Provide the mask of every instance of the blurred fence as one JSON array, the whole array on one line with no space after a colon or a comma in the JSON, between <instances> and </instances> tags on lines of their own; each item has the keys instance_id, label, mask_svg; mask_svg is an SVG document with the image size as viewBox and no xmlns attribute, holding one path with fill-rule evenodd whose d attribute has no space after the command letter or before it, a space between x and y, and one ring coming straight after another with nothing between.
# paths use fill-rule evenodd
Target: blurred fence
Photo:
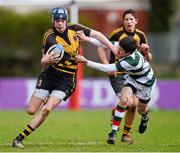
<instances>
[{"instance_id":1,"label":"blurred fence","mask_svg":"<svg viewBox=\"0 0 180 153\"><path fill-rule=\"evenodd\" d=\"M82 80L80 89L82 90L80 100L80 104L81 108L91 109L100 108L106 108L111 109L118 101L118 100L112 88L108 79L106 78L90 78ZM0 81L0 109L25 109L27 106L29 100L34 90L35 84L35 79L10 78L1 78ZM179 95L180 87L180 81L170 80L158 80L156 86L153 90L153 97L149 104L151 108L156 109L165 109L170 110L168 109L180 110L180 93ZM64 108L68 108L68 99L67 101L62 103L59 107Z\"/></svg>"},{"instance_id":2,"label":"blurred fence","mask_svg":"<svg viewBox=\"0 0 180 153\"><path fill-rule=\"evenodd\" d=\"M152 33L148 35L149 41L150 46L152 51L153 57L153 62L157 63L168 64L180 63L180 30L177 29L172 32L168 33Z\"/></svg>"}]
</instances>

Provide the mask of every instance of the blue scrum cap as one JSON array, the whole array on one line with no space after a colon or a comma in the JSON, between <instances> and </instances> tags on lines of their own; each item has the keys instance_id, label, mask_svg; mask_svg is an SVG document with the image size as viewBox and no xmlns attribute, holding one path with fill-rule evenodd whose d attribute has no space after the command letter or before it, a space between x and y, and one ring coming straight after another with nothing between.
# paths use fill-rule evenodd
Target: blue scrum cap
<instances>
[{"instance_id":1,"label":"blue scrum cap","mask_svg":"<svg viewBox=\"0 0 180 153\"><path fill-rule=\"evenodd\" d=\"M58 8L53 8L52 11L52 22L56 21L54 20L62 19L68 21L68 12L65 8L57 7Z\"/></svg>"}]
</instances>

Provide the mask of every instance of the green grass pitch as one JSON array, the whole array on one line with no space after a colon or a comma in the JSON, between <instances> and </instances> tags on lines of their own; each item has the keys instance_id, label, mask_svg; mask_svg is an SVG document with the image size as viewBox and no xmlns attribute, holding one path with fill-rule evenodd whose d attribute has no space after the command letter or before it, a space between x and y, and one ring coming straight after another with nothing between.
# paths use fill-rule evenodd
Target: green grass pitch
<instances>
[{"instance_id":1,"label":"green grass pitch","mask_svg":"<svg viewBox=\"0 0 180 153\"><path fill-rule=\"evenodd\" d=\"M24 129L31 117L27 115L25 111L4 111L0 110L0 152L67 152L180 152L180 111L150 111L150 120L147 131L143 134L139 134L137 131L140 120L140 116L138 113L132 129L132 133L134 140L134 144L130 145L121 142L120 139L122 131L121 130L118 132L116 145L110 145L106 144L107 135L110 130L110 110L83 110L78 112L61 110L57 110L51 113L47 119L41 127L40 127L28 137L23 142L25 149L21 149L13 148L11 146L12 139L20 132Z\"/></svg>"}]
</instances>

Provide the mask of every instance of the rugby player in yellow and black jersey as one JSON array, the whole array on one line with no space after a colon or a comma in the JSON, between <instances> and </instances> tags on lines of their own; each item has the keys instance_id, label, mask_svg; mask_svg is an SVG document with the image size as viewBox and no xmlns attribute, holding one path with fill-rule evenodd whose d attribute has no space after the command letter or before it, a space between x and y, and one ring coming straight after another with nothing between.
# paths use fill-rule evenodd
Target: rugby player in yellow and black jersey
<instances>
[{"instance_id":1,"label":"rugby player in yellow and black jersey","mask_svg":"<svg viewBox=\"0 0 180 153\"><path fill-rule=\"evenodd\" d=\"M144 48L144 44L147 44L147 39L144 33L145 32L143 32L140 30L136 28L135 27L134 31L130 32L126 31L125 27L123 26L117 29L112 31L108 37L110 41L119 41L126 37L131 36L134 38L139 45L143 44L143 48ZM152 60L151 59L151 55L149 51L148 52L143 49L142 48L142 52L141 53L145 56L148 61ZM108 62L113 63L115 61L119 60L117 59L116 59L114 54L111 51L110 57L110 61ZM144 49L147 49L147 46L145 46L146 48Z\"/></svg>"},{"instance_id":2,"label":"rugby player in yellow and black jersey","mask_svg":"<svg viewBox=\"0 0 180 153\"><path fill-rule=\"evenodd\" d=\"M131 36L138 42L139 46L139 48L146 59L149 61L153 58L149 50L149 48L145 34L140 30L135 27L138 22L136 11L132 9L129 9L125 11L124 12L122 16L123 22L123 26L120 27L114 30L110 33L108 37L110 41L119 41L126 37ZM138 101L137 97L134 96L133 103L128 103L128 109L125 118L125 123L122 136L121 139L122 142L126 142L128 144L132 144L133 142L132 136L131 136L130 132L135 116L136 109ZM126 78L126 73L124 72L110 72L108 76L113 89L118 97L120 94L123 84ZM111 53L110 58L109 62L108 60L105 53L105 49L101 47L98 48L98 53L99 57L104 64L113 63L119 60ZM116 131L111 130L113 131L109 134L107 141L107 143L113 142L114 145L116 137ZM118 111L117 110L116 108L112 110L112 119L113 121L114 115L114 111ZM112 122L112 129L117 125L113 125L113 124L118 122L119 123L121 121L115 121L114 123ZM144 133L146 126L143 131L144 132L140 131L140 133Z\"/></svg>"},{"instance_id":3,"label":"rugby player in yellow and black jersey","mask_svg":"<svg viewBox=\"0 0 180 153\"><path fill-rule=\"evenodd\" d=\"M68 13L66 9L59 7L52 10L52 17L53 27L47 31L44 35L43 40L43 46L42 53L41 64L45 67L40 74L37 81L36 88L32 96L28 105L28 109L27 110L28 114L33 115L38 111L36 115L28 124L26 128L13 140L12 145L14 147L23 148L22 140L30 134L44 122L48 115L62 100L66 100L72 93L75 89L76 83L77 64L74 57L76 55L79 53L79 40L76 34L77 31L82 31L88 36L96 38L109 48L117 55L117 48L113 46L109 40L101 33L94 30L81 25L75 24L67 24L68 18ZM49 53L48 49L55 44L59 44L63 46L64 50L64 55L62 59L58 55L53 52ZM43 107L44 100L49 97L47 101Z\"/></svg>"},{"instance_id":4,"label":"rugby player in yellow and black jersey","mask_svg":"<svg viewBox=\"0 0 180 153\"><path fill-rule=\"evenodd\" d=\"M75 89L76 83L76 75L78 66L77 62L75 62L74 56L79 53L79 40L77 36L76 35L76 31L83 30L86 35L90 35L91 30L81 25L75 24L67 24L67 26L65 30L61 33L57 30L56 26L58 26L56 23L60 21L55 21L55 26L47 31L44 35L43 44L42 55L43 53L44 58L41 59L41 63L46 66L41 73L41 74L38 81L37 86L38 89L42 89L40 88L51 90L52 86L56 86L55 88L66 93L66 97L63 99L65 100L70 96ZM63 57L60 61L56 63L56 57L55 59L55 63L49 65L49 61L46 58L51 55L48 55L47 50L52 46L57 43L62 45L64 49L64 53ZM43 79L47 77L47 79Z\"/></svg>"}]
</instances>

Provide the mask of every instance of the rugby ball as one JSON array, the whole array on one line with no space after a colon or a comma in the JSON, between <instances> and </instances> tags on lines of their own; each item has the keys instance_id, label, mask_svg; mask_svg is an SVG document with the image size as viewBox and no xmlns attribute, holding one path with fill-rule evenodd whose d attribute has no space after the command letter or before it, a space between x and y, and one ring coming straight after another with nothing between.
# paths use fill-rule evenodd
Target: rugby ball
<instances>
[{"instance_id":1,"label":"rugby ball","mask_svg":"<svg viewBox=\"0 0 180 153\"><path fill-rule=\"evenodd\" d=\"M58 55L59 55L60 60L59 61L63 58L64 54L64 47L63 46L59 44L56 44L52 46L47 50L48 54L52 52L53 52Z\"/></svg>"}]
</instances>

